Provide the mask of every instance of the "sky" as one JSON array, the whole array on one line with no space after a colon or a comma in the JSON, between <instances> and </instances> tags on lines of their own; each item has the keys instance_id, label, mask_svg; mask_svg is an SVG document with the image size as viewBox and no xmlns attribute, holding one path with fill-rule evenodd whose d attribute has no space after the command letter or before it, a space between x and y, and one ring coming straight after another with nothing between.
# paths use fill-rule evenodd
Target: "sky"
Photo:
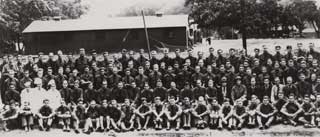
<instances>
[{"instance_id":1,"label":"sky","mask_svg":"<svg viewBox=\"0 0 320 137\"><path fill-rule=\"evenodd\" d=\"M165 12L163 13L169 12L177 8L182 8L185 0L84 0L84 3L89 5L89 10L87 14L82 17L85 18L98 18L102 16L116 16L122 13L126 9L130 7L134 7L138 9L153 8L160 9L159 13L160 12Z\"/></svg>"},{"instance_id":2,"label":"sky","mask_svg":"<svg viewBox=\"0 0 320 137\"><path fill-rule=\"evenodd\" d=\"M89 10L86 15L85 15L81 18L100 18L104 16L108 17L117 16L122 13L128 8L131 7L135 7L137 10L149 8L153 8L158 9L165 14L171 13L172 12L177 9L185 7L184 6L184 4L185 0L83 0L84 4L90 5L89 6ZM317 5L320 6L320 0L314 0L317 1ZM291 0L281 0L285 3Z\"/></svg>"}]
</instances>

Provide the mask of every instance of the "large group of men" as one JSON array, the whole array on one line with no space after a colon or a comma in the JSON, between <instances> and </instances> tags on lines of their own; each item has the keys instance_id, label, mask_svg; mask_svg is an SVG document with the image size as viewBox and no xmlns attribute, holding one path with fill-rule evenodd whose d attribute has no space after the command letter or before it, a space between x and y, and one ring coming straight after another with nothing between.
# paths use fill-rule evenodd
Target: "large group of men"
<instances>
[{"instance_id":1,"label":"large group of men","mask_svg":"<svg viewBox=\"0 0 320 137\"><path fill-rule=\"evenodd\" d=\"M65 55L60 51L46 55L39 52L38 56L6 55L0 59L0 83L1 99L0 122L5 131L20 128L29 131L36 127L43 131L49 131L51 127L60 128L67 133L72 129L77 133L83 132L89 134L93 132L107 132L112 129L117 132L138 131L153 128L157 130L165 129L188 130L192 128L203 129L207 128L220 130L225 129L232 130L244 128L253 128L266 129L275 124L289 124L294 126L301 125L307 128L320 127L320 69L319 65L320 53L316 51L314 43L309 43L309 48L303 48L303 43L297 43L297 47L288 45L285 50L281 50L281 46L275 46L275 54L271 54L266 46L254 49L254 55L247 55L244 50L238 51L231 48L226 55L220 48L216 53L215 48L209 48L208 56L201 51L195 55L192 49L187 49L187 57L182 57L179 49L175 50L173 55L168 50L164 50L162 54L152 51L150 58L146 57L143 48L137 53L123 49L119 57L110 57L109 52L102 52L103 59L98 59L97 52L93 50L90 55L86 54L85 49L81 48L78 55Z\"/></svg>"}]
</instances>

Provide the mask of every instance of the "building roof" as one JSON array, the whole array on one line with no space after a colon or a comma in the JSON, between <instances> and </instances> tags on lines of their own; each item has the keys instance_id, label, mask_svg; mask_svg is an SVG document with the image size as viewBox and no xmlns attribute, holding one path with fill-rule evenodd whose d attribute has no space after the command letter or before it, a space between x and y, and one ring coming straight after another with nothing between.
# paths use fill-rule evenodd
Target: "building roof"
<instances>
[{"instance_id":1,"label":"building roof","mask_svg":"<svg viewBox=\"0 0 320 137\"><path fill-rule=\"evenodd\" d=\"M90 19L80 19L58 20L60 21L55 20L41 21L42 20L33 21L23 32L23 33L46 32L51 32L72 31L76 31L99 30L106 30L129 29L135 29L144 28L142 16L135 16L133 17L112 17L108 18ZM146 24L147 28L152 28L175 27L188 27L188 15L164 15L160 17L154 16L145 16Z\"/></svg>"}]
</instances>

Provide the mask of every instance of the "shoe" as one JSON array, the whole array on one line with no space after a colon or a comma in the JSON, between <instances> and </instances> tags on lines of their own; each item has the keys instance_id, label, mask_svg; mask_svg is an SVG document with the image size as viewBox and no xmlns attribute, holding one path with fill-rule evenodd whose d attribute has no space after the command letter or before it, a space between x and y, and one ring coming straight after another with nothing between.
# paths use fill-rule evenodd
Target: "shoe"
<instances>
[{"instance_id":1,"label":"shoe","mask_svg":"<svg viewBox=\"0 0 320 137\"><path fill-rule=\"evenodd\" d=\"M271 127L269 125L265 125L264 128L265 129L269 129Z\"/></svg>"},{"instance_id":2,"label":"shoe","mask_svg":"<svg viewBox=\"0 0 320 137\"><path fill-rule=\"evenodd\" d=\"M50 127L47 127L46 130L47 132L50 131Z\"/></svg>"},{"instance_id":3,"label":"shoe","mask_svg":"<svg viewBox=\"0 0 320 137\"><path fill-rule=\"evenodd\" d=\"M176 126L175 130L178 131L181 129L177 127Z\"/></svg>"},{"instance_id":4,"label":"shoe","mask_svg":"<svg viewBox=\"0 0 320 137\"><path fill-rule=\"evenodd\" d=\"M79 134L80 132L77 128L75 131L76 134Z\"/></svg>"},{"instance_id":5,"label":"shoe","mask_svg":"<svg viewBox=\"0 0 320 137\"><path fill-rule=\"evenodd\" d=\"M83 132L88 135L92 134L91 133L89 129L88 131Z\"/></svg>"},{"instance_id":6,"label":"shoe","mask_svg":"<svg viewBox=\"0 0 320 137\"><path fill-rule=\"evenodd\" d=\"M43 127L39 127L40 132L41 131L44 131Z\"/></svg>"},{"instance_id":7,"label":"shoe","mask_svg":"<svg viewBox=\"0 0 320 137\"><path fill-rule=\"evenodd\" d=\"M217 129L219 130L222 130L222 127L220 126L219 125Z\"/></svg>"},{"instance_id":8,"label":"shoe","mask_svg":"<svg viewBox=\"0 0 320 137\"><path fill-rule=\"evenodd\" d=\"M261 126L258 128L261 130L263 130L263 127Z\"/></svg>"},{"instance_id":9,"label":"shoe","mask_svg":"<svg viewBox=\"0 0 320 137\"><path fill-rule=\"evenodd\" d=\"M170 127L167 127L166 130L169 131L170 129Z\"/></svg>"},{"instance_id":10,"label":"shoe","mask_svg":"<svg viewBox=\"0 0 320 137\"><path fill-rule=\"evenodd\" d=\"M110 128L105 128L105 132L109 132L110 130Z\"/></svg>"}]
</instances>

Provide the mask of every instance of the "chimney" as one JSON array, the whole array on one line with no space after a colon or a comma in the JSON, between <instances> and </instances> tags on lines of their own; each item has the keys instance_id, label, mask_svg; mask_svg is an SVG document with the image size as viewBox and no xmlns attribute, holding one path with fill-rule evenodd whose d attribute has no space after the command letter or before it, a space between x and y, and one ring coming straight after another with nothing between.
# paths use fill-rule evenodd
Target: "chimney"
<instances>
[{"instance_id":1,"label":"chimney","mask_svg":"<svg viewBox=\"0 0 320 137\"><path fill-rule=\"evenodd\" d=\"M163 15L163 13L161 12L156 12L155 15L156 13L156 17L162 17Z\"/></svg>"}]
</instances>

